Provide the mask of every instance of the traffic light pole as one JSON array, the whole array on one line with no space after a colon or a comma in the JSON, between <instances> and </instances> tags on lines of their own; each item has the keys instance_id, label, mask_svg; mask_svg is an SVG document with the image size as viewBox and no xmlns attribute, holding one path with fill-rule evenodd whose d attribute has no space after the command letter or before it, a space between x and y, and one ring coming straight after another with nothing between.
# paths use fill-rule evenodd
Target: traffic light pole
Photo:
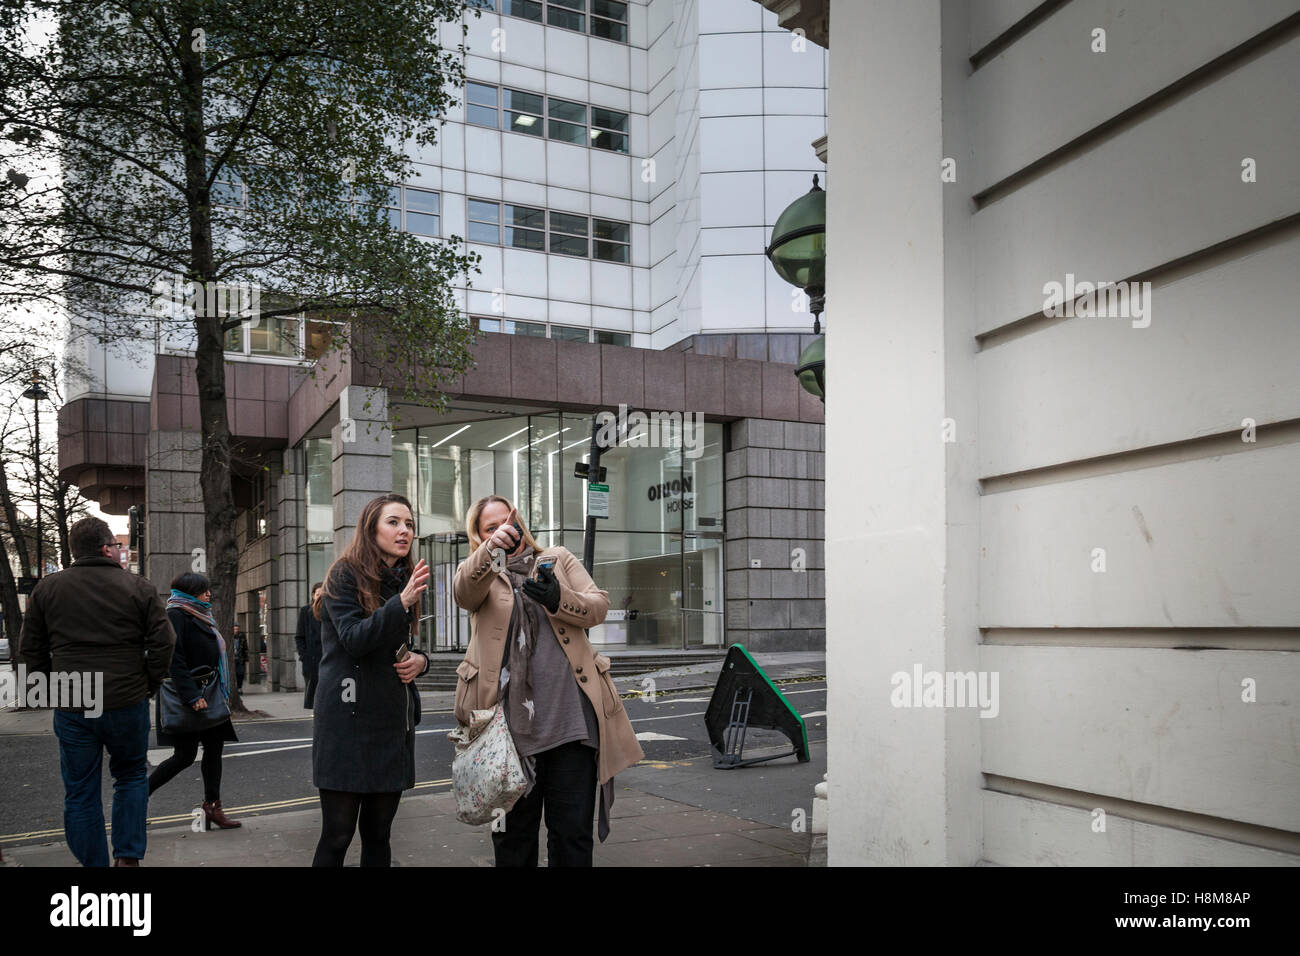
<instances>
[{"instance_id":1,"label":"traffic light pole","mask_svg":"<svg viewBox=\"0 0 1300 956\"><path fill-rule=\"evenodd\" d=\"M589 494L591 481L599 481L601 477L600 459L603 451L597 440L599 428L599 416L593 414L592 425L592 432L587 466L585 475L588 487L584 493ZM595 538L598 518L591 514L588 505L588 512L585 525L583 564L589 575L593 573L595 546Z\"/></svg>"}]
</instances>

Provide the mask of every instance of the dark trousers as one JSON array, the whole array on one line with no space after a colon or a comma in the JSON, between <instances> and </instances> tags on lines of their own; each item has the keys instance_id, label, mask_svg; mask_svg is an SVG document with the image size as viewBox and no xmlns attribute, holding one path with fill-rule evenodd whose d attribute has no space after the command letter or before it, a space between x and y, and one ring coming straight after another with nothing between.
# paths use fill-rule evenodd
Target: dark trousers
<instances>
[{"instance_id":1,"label":"dark trousers","mask_svg":"<svg viewBox=\"0 0 1300 956\"><path fill-rule=\"evenodd\" d=\"M597 784L596 750L582 743L571 742L536 755L536 779L532 791L520 799L506 815L504 832L492 832L496 867L534 867L538 865L540 823L544 813L547 831L548 866L593 866L593 822Z\"/></svg>"},{"instance_id":2,"label":"dark trousers","mask_svg":"<svg viewBox=\"0 0 1300 956\"><path fill-rule=\"evenodd\" d=\"M322 831L312 864L313 867L342 867L354 834L359 825L362 844L360 866L365 867L391 867L391 827L400 802L401 791L390 793L357 793L321 789L319 793L322 813Z\"/></svg>"},{"instance_id":3,"label":"dark trousers","mask_svg":"<svg viewBox=\"0 0 1300 956\"><path fill-rule=\"evenodd\" d=\"M222 773L222 756L224 745L224 723L196 734L177 736L172 755L159 765L149 777L148 790L150 795L195 762L200 743L203 747L201 771L204 784L205 802L214 803L220 801L220 788Z\"/></svg>"},{"instance_id":4,"label":"dark trousers","mask_svg":"<svg viewBox=\"0 0 1300 956\"><path fill-rule=\"evenodd\" d=\"M242 661L237 661L235 666L236 674L237 690L241 690L245 679L246 669L246 664Z\"/></svg>"},{"instance_id":5,"label":"dark trousers","mask_svg":"<svg viewBox=\"0 0 1300 956\"><path fill-rule=\"evenodd\" d=\"M105 711L94 719L79 712L55 710L52 725L59 742L60 763L65 792L64 827L69 849L84 867L109 867L109 858L101 793L102 759L105 748L109 754L109 769L114 781L112 808L113 857L139 860L145 856L147 801L147 755L149 732L149 707L147 699L126 707Z\"/></svg>"}]
</instances>

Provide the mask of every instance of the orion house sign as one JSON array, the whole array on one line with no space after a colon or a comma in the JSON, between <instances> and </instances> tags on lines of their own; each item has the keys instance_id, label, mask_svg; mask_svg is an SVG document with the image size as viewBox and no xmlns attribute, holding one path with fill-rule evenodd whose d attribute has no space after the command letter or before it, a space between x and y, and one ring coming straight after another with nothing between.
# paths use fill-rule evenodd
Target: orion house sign
<instances>
[{"instance_id":1,"label":"orion house sign","mask_svg":"<svg viewBox=\"0 0 1300 956\"><path fill-rule=\"evenodd\" d=\"M650 485L647 490L647 496L650 501L664 500L666 513L676 513L679 509L683 512L694 508L693 483L693 477L684 478Z\"/></svg>"}]
</instances>

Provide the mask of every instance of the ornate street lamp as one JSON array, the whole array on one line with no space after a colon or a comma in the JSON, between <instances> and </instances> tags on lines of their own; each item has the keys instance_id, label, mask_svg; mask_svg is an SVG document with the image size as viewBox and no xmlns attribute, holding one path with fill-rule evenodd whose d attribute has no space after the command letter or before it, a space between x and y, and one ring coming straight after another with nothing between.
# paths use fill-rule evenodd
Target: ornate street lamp
<instances>
[{"instance_id":1,"label":"ornate street lamp","mask_svg":"<svg viewBox=\"0 0 1300 956\"><path fill-rule=\"evenodd\" d=\"M814 316L813 333L820 336L820 315L824 308L825 296L825 211L826 193L818 184L818 175L814 173L812 189L789 205L779 216L774 226L772 240L765 252L777 274L786 281L803 289L809 297L811 310ZM824 339L819 338L802 351L796 373L803 388L824 401Z\"/></svg>"},{"instance_id":2,"label":"ornate street lamp","mask_svg":"<svg viewBox=\"0 0 1300 956\"><path fill-rule=\"evenodd\" d=\"M824 401L824 369L825 339L823 335L814 340L801 352L795 373L804 390Z\"/></svg>"},{"instance_id":3,"label":"ornate street lamp","mask_svg":"<svg viewBox=\"0 0 1300 956\"><path fill-rule=\"evenodd\" d=\"M35 428L35 458L34 462L36 519L36 552L37 564L36 577L38 581L43 575L43 528L41 510L41 469L39 427L40 413L40 401L47 399L48 394L41 385L40 371L33 371L30 385L23 393L23 397L33 401Z\"/></svg>"}]
</instances>

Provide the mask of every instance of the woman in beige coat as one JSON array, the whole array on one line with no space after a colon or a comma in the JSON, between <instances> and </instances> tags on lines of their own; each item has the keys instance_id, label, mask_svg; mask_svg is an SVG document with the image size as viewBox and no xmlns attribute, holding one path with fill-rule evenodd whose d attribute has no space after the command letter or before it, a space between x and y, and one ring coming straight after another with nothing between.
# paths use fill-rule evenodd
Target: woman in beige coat
<instances>
[{"instance_id":1,"label":"woman in beige coat","mask_svg":"<svg viewBox=\"0 0 1300 956\"><path fill-rule=\"evenodd\" d=\"M473 553L457 568L453 586L454 601L470 613L471 639L463 662L459 665L454 711L458 723L468 724L471 711L492 708L500 698L531 787L505 818L505 830L492 833L497 866L537 866L539 826L544 812L548 831L548 862L550 866L592 865L592 825L598 785L600 792L600 840L606 839L614 776L644 756L609 673L610 659L594 652L584 629L603 623L608 607L608 593L597 587L581 563L564 547L539 548L509 500L492 494L477 501L467 515L467 533Z\"/></svg>"}]
</instances>

